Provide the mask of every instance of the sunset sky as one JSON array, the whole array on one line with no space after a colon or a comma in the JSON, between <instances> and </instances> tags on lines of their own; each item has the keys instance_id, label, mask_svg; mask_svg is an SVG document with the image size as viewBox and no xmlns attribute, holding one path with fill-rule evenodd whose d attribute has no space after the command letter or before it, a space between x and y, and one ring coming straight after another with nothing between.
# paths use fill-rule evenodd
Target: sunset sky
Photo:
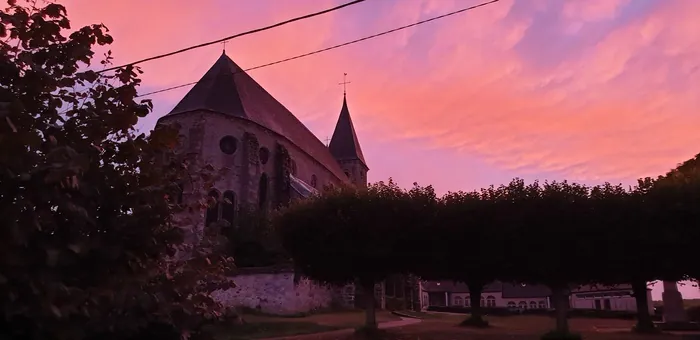
<instances>
[{"instance_id":1,"label":"sunset sky","mask_svg":"<svg viewBox=\"0 0 700 340\"><path fill-rule=\"evenodd\" d=\"M505 183L514 177L532 179L564 179L591 184L608 182L631 184L639 177L658 175L700 152L700 71L700 21L691 13L700 13L700 0L504 0L487 6L354 45L250 72L253 77L323 140L330 136L341 107L343 73L348 72L348 103L370 171L370 182L393 177L400 185L433 184L439 193ZM337 5L347 0L196 0L107 1L63 0L74 26L103 22L116 40L112 47L116 65L235 34ZM229 41L226 53L244 69L362 37L475 4L482 0L370 0L332 13ZM223 45L219 44L144 64L143 93L198 80L220 55ZM148 130L182 98L189 87L151 96L155 105L154 114L140 124ZM697 288L683 287L684 296L699 296ZM661 296L655 288L655 300Z\"/></svg>"}]
</instances>

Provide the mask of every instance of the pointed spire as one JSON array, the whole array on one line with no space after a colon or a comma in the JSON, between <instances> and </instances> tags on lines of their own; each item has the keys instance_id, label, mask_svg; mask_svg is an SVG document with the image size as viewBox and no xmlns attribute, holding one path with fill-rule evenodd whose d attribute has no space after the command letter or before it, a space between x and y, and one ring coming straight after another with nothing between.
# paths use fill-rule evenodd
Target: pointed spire
<instances>
[{"instance_id":1,"label":"pointed spire","mask_svg":"<svg viewBox=\"0 0 700 340\"><path fill-rule=\"evenodd\" d=\"M338 160L359 160L366 168L366 163L361 149L359 141L354 128L347 104L346 96L344 93L342 108L332 137L329 145L329 149L332 155Z\"/></svg>"}]
</instances>

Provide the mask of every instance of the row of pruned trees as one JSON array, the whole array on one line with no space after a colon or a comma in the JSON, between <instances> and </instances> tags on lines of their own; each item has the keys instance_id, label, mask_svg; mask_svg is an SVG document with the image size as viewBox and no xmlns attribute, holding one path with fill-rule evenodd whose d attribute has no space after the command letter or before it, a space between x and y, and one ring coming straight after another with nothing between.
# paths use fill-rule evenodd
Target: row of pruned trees
<instances>
[{"instance_id":1,"label":"row of pruned trees","mask_svg":"<svg viewBox=\"0 0 700 340\"><path fill-rule=\"evenodd\" d=\"M337 284L356 281L367 291L393 273L412 273L427 279L451 279L468 283L474 311L468 324L484 325L479 308L479 293L486 284L495 280L546 285L552 290L552 300L557 312L557 331L568 332L566 314L568 289L577 284L633 284L639 315L638 330L653 330L653 324L647 308L647 282L658 280L677 280L699 277L693 245L700 239L700 205L700 180L686 170L684 174L677 170L657 179L643 179L633 188L607 184L593 187L567 182L526 183L518 178L506 185L469 192L453 192L438 198L431 187L416 186L405 191L391 181L372 185L368 189L339 188L310 199L298 202L280 213L275 220L285 247L303 274L317 280ZM367 327L376 328L373 309L374 303L368 303Z\"/></svg>"}]
</instances>

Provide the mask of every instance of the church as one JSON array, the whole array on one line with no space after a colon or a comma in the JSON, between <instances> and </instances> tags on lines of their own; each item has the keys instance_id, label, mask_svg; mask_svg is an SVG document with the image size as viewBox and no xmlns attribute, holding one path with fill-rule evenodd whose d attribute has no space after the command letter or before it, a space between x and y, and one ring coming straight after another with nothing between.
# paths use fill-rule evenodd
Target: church
<instances>
[{"instance_id":1,"label":"church","mask_svg":"<svg viewBox=\"0 0 700 340\"><path fill-rule=\"evenodd\" d=\"M262 211L268 211L287 204L292 200L306 197L326 187L345 185L366 186L368 168L351 118L345 93L335 129L329 144L325 145L298 119L230 58L224 52L205 74L168 114L159 119L158 124L176 124L179 128L180 151L188 155L191 162L200 166L208 164L216 169L229 168L228 173L216 182L208 194L217 204L210 205L203 216L197 215L187 239L196 243L206 226L220 220L226 220L232 225L236 226L236 217L241 207L253 207ZM257 267L255 271L240 270L240 275L234 278L238 290L228 293L220 299L227 305L243 305L272 313L296 313L327 307L334 300L343 300L343 306L354 302L354 287L327 289L312 282L292 283L293 273L277 269L268 272ZM187 200L193 189L184 184L183 199Z\"/></svg>"}]
</instances>

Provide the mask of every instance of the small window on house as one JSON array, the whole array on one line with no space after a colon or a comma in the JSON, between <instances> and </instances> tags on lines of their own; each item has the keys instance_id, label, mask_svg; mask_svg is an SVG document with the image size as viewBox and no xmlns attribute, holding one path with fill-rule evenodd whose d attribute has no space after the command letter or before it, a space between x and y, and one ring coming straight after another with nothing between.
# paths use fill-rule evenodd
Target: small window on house
<instances>
[{"instance_id":1,"label":"small window on house","mask_svg":"<svg viewBox=\"0 0 700 340\"><path fill-rule=\"evenodd\" d=\"M520 301L518 304L518 306L519 308L524 310L527 309L527 302L523 301Z\"/></svg>"},{"instance_id":2,"label":"small window on house","mask_svg":"<svg viewBox=\"0 0 700 340\"><path fill-rule=\"evenodd\" d=\"M454 305L458 306L462 306L463 304L463 300L460 296L456 296L454 299Z\"/></svg>"},{"instance_id":3,"label":"small window on house","mask_svg":"<svg viewBox=\"0 0 700 340\"><path fill-rule=\"evenodd\" d=\"M512 301L510 301L507 303L507 307L510 309L515 309L516 307L516 303Z\"/></svg>"},{"instance_id":4,"label":"small window on house","mask_svg":"<svg viewBox=\"0 0 700 340\"><path fill-rule=\"evenodd\" d=\"M267 199L268 183L268 178L267 174L263 173L260 178L259 183L258 197L259 201L259 208L262 209L265 207Z\"/></svg>"},{"instance_id":5,"label":"small window on house","mask_svg":"<svg viewBox=\"0 0 700 340\"><path fill-rule=\"evenodd\" d=\"M539 309L546 309L546 305L545 301L539 301Z\"/></svg>"},{"instance_id":6,"label":"small window on house","mask_svg":"<svg viewBox=\"0 0 700 340\"><path fill-rule=\"evenodd\" d=\"M310 185L315 188L317 187L317 177L315 174L311 176L311 181Z\"/></svg>"},{"instance_id":7,"label":"small window on house","mask_svg":"<svg viewBox=\"0 0 700 340\"><path fill-rule=\"evenodd\" d=\"M531 301L530 304L530 309L537 309L537 303L535 301Z\"/></svg>"},{"instance_id":8,"label":"small window on house","mask_svg":"<svg viewBox=\"0 0 700 340\"><path fill-rule=\"evenodd\" d=\"M263 165L267 163L269 159L270 154L269 149L268 149L265 147L261 147L259 150L259 159L261 163Z\"/></svg>"},{"instance_id":9,"label":"small window on house","mask_svg":"<svg viewBox=\"0 0 700 340\"><path fill-rule=\"evenodd\" d=\"M465 297L464 302L465 307L469 307L470 305L470 299L467 295L467 297Z\"/></svg>"},{"instance_id":10,"label":"small window on house","mask_svg":"<svg viewBox=\"0 0 700 340\"><path fill-rule=\"evenodd\" d=\"M213 190L208 193L207 210L205 220L205 227L208 227L210 224L218 221L220 217L220 210L219 193L215 190Z\"/></svg>"},{"instance_id":11,"label":"small window on house","mask_svg":"<svg viewBox=\"0 0 700 340\"><path fill-rule=\"evenodd\" d=\"M221 139L219 145L222 152L228 155L231 155L235 153L237 149L237 139L232 136L228 135L222 138Z\"/></svg>"},{"instance_id":12,"label":"small window on house","mask_svg":"<svg viewBox=\"0 0 700 340\"><path fill-rule=\"evenodd\" d=\"M494 307L496 306L495 297L493 296L487 296L486 303L487 301L487 307Z\"/></svg>"}]
</instances>

